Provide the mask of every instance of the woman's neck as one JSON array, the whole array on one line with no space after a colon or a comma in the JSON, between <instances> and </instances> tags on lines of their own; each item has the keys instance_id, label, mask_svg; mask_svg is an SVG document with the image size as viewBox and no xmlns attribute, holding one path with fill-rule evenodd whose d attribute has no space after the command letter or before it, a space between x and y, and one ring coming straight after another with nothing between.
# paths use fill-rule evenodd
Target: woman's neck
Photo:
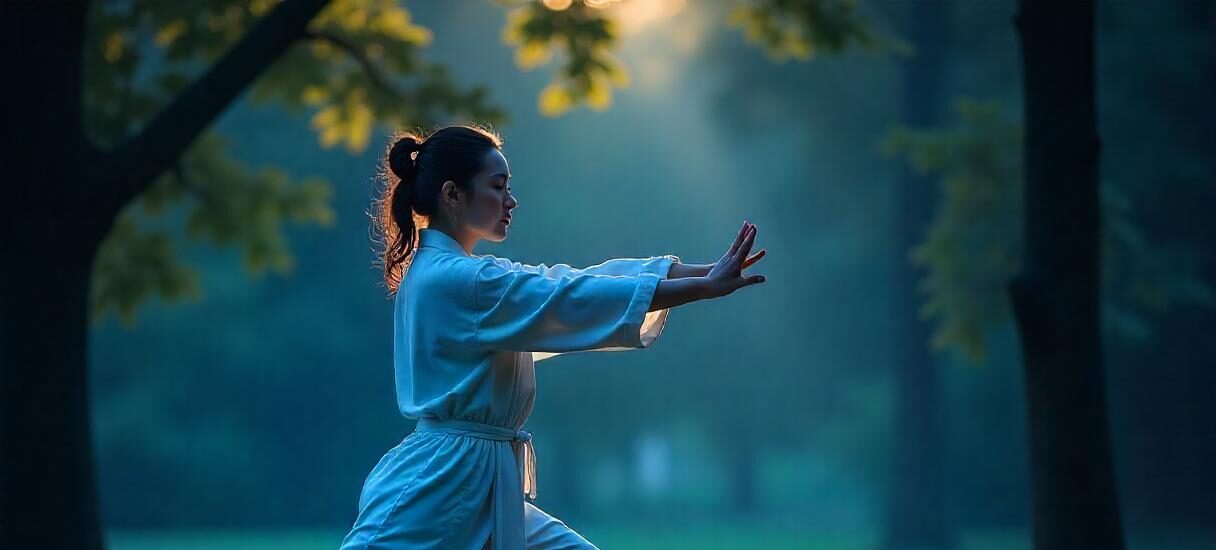
<instances>
[{"instance_id":1,"label":"woman's neck","mask_svg":"<svg viewBox=\"0 0 1216 550\"><path fill-rule=\"evenodd\" d=\"M425 228L440 231L460 244L461 248L465 251L466 255L472 255L472 251L477 240L476 236L469 235L467 236L451 227L447 224L440 221L436 221Z\"/></svg>"}]
</instances>

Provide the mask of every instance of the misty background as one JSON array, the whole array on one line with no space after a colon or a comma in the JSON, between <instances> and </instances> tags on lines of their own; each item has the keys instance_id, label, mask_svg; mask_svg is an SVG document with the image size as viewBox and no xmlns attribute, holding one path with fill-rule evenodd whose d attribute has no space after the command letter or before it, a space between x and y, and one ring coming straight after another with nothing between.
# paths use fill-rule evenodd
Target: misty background
<instances>
[{"instance_id":1,"label":"misty background","mask_svg":"<svg viewBox=\"0 0 1216 550\"><path fill-rule=\"evenodd\" d=\"M930 355L937 386L934 402L910 402L941 417L939 440L901 437L899 393L907 330L897 285L913 242L924 239L898 222L907 204L899 186L911 173L906 155L884 151L883 140L907 119L908 104L933 105L934 129L961 126L958 100L984 102L999 119L1017 125L1021 110L1020 60L1011 2L866 2L862 10L877 30L916 45L917 10L943 9L930 97L906 77L907 54L859 49L776 62L727 24L729 4L697 0L649 17L624 15L618 55L632 77L604 112L581 107L556 118L540 114L536 101L553 68L521 71L501 37L506 9L488 2L408 2L414 22L434 32L425 58L448 67L461 85L485 85L508 118L499 125L519 205L508 240L475 249L526 263L589 265L613 257L676 254L686 263L716 262L745 218L760 228L755 247L769 252L752 270L769 281L719 300L677 308L654 347L632 352L569 354L539 364L537 405L526 426L535 436L540 506L603 547L839 548L875 545L896 515L937 508L959 548L1029 548L1030 503L1026 416L1015 325L999 316L981 329L982 358L946 346ZM364 151L320 147L307 113L242 98L215 123L233 158L251 166L276 165L295 178L320 177L332 184L333 225L287 228L294 264L289 274L249 275L237 250L181 239L180 256L200 272L201 301L143 303L130 328L110 314L95 321L89 335L89 369L102 514L115 549L157 544L154 533L268 533L269 547L335 547L355 517L361 482L379 458L413 429L396 409L391 358L391 306L378 269L367 217L391 126L377 127ZM1210 97L1216 83L1216 10L1211 2L1099 2L1096 42L1102 184L1124 198L1147 251L1177 250L1159 271L1216 285L1216 116ZM1216 486L1216 309L1197 292L1152 311L1136 313L1105 333L1104 358L1119 499L1132 548L1202 548L1215 541L1213 502ZM938 440L942 483L892 504L899 456ZM915 181L939 190L942 177L930 171ZM165 218L179 232L185 212Z\"/></svg>"}]
</instances>

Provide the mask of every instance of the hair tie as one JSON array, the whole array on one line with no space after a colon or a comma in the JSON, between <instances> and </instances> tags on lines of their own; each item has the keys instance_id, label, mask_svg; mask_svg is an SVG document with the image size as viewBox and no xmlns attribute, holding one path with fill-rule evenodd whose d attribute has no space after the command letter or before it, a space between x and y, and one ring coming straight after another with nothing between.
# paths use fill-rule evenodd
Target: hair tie
<instances>
[{"instance_id":1,"label":"hair tie","mask_svg":"<svg viewBox=\"0 0 1216 550\"><path fill-rule=\"evenodd\" d=\"M425 140L424 142L419 142L418 146L411 159L411 164L416 172L420 164L420 159L423 149L426 144Z\"/></svg>"},{"instance_id":2,"label":"hair tie","mask_svg":"<svg viewBox=\"0 0 1216 550\"><path fill-rule=\"evenodd\" d=\"M394 144L389 153L389 165L397 176L403 180L411 180L415 178L419 167L418 157L421 153L424 143L413 136L404 136Z\"/></svg>"}]
</instances>

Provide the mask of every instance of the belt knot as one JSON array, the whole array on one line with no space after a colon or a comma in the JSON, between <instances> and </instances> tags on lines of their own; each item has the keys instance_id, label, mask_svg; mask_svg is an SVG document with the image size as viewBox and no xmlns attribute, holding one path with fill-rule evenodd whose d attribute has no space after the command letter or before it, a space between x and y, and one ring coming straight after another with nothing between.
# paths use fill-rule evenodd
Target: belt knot
<instances>
[{"instance_id":1,"label":"belt knot","mask_svg":"<svg viewBox=\"0 0 1216 550\"><path fill-rule=\"evenodd\" d=\"M453 435L486 439L503 442L522 443L513 452L519 471L523 493L528 500L536 500L536 460L530 432L521 429L517 430L473 421L424 417L419 419L416 426L416 431L443 433Z\"/></svg>"}]
</instances>

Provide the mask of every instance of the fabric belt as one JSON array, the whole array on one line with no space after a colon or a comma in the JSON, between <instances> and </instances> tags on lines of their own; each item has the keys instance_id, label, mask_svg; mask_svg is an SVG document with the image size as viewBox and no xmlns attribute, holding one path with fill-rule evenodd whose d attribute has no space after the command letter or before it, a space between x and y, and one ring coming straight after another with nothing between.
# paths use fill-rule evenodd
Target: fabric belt
<instances>
[{"instance_id":1,"label":"fabric belt","mask_svg":"<svg viewBox=\"0 0 1216 550\"><path fill-rule=\"evenodd\" d=\"M537 492L535 452L529 431L517 430L494 425L464 420L425 418L419 418L415 431L442 433L453 435L512 442L512 448L518 467L523 493L529 501L535 501Z\"/></svg>"},{"instance_id":2,"label":"fabric belt","mask_svg":"<svg viewBox=\"0 0 1216 550\"><path fill-rule=\"evenodd\" d=\"M495 445L494 454L495 465L493 507L494 523L492 531L493 550L526 550L524 500L535 500L536 493L535 455L529 432L466 420L444 420L433 418L419 418L415 430L417 432L429 432L484 439L500 442L510 442L510 447ZM511 487L515 490L502 490Z\"/></svg>"}]
</instances>

